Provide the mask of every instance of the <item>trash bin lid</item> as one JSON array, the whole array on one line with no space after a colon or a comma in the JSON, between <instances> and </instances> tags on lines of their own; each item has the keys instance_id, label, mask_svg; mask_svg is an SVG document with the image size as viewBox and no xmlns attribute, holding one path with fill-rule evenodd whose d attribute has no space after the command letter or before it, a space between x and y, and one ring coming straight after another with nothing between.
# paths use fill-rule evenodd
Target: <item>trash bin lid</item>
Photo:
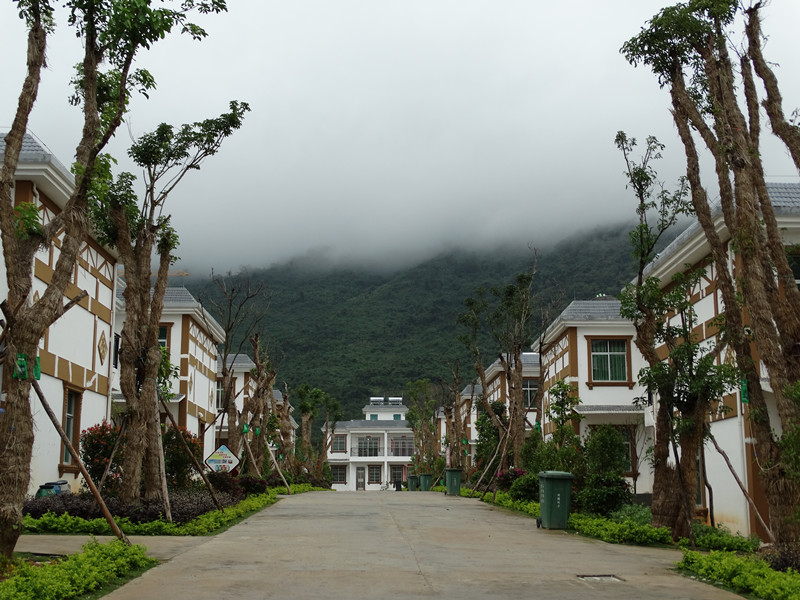
<instances>
[{"instance_id":1,"label":"trash bin lid","mask_svg":"<svg viewBox=\"0 0 800 600\"><path fill-rule=\"evenodd\" d=\"M540 478L559 479L574 479L574 475L572 473L560 471L541 471L537 474Z\"/></svg>"}]
</instances>

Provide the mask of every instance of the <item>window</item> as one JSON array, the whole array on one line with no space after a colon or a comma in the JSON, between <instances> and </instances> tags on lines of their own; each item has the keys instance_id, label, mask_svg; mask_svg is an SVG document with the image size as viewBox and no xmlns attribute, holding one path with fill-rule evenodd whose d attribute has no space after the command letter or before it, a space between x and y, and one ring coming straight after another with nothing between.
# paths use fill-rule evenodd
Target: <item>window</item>
<instances>
[{"instance_id":1,"label":"window","mask_svg":"<svg viewBox=\"0 0 800 600\"><path fill-rule=\"evenodd\" d=\"M403 481L403 465L390 465L391 473L391 484L399 481Z\"/></svg>"},{"instance_id":2,"label":"window","mask_svg":"<svg viewBox=\"0 0 800 600\"><path fill-rule=\"evenodd\" d=\"M376 414L370 414L370 419L368 420L378 420L378 415Z\"/></svg>"},{"instance_id":3,"label":"window","mask_svg":"<svg viewBox=\"0 0 800 600\"><path fill-rule=\"evenodd\" d=\"M82 394L76 390L65 387L62 417L62 426L67 437L76 451L79 451L80 427L80 416L82 401ZM60 473L69 472L78 472L78 468L66 445L61 443L61 462L59 468Z\"/></svg>"},{"instance_id":4,"label":"window","mask_svg":"<svg viewBox=\"0 0 800 600\"><path fill-rule=\"evenodd\" d=\"M380 439L376 437L375 438L369 437L366 437L358 439L358 456L365 457L380 456Z\"/></svg>"},{"instance_id":5,"label":"window","mask_svg":"<svg viewBox=\"0 0 800 600\"><path fill-rule=\"evenodd\" d=\"M170 333L171 325L160 325L159 328L158 338L158 342L161 347L168 348L170 347Z\"/></svg>"},{"instance_id":6,"label":"window","mask_svg":"<svg viewBox=\"0 0 800 600\"><path fill-rule=\"evenodd\" d=\"M393 420L401 420L401 415L399 414L394 414L393 416Z\"/></svg>"},{"instance_id":7,"label":"window","mask_svg":"<svg viewBox=\"0 0 800 600\"><path fill-rule=\"evenodd\" d=\"M216 380L216 408L218 412L222 412L224 409L224 389L222 380Z\"/></svg>"},{"instance_id":8,"label":"window","mask_svg":"<svg viewBox=\"0 0 800 600\"><path fill-rule=\"evenodd\" d=\"M538 390L538 381L534 379L524 379L522 384L524 397L524 406L527 408L535 408L535 397Z\"/></svg>"},{"instance_id":9,"label":"window","mask_svg":"<svg viewBox=\"0 0 800 600\"><path fill-rule=\"evenodd\" d=\"M382 468L381 465L368 465L368 483L373 484L381 484L381 472Z\"/></svg>"},{"instance_id":10,"label":"window","mask_svg":"<svg viewBox=\"0 0 800 600\"><path fill-rule=\"evenodd\" d=\"M114 334L113 355L113 368L119 368L119 355L121 339L121 334Z\"/></svg>"},{"instance_id":11,"label":"window","mask_svg":"<svg viewBox=\"0 0 800 600\"><path fill-rule=\"evenodd\" d=\"M402 436L402 437L390 439L391 449L391 456L413 456L414 452L413 438Z\"/></svg>"},{"instance_id":12,"label":"window","mask_svg":"<svg viewBox=\"0 0 800 600\"><path fill-rule=\"evenodd\" d=\"M631 336L613 336L602 338L587 337L588 349L590 362L587 386L591 389L595 385L626 385L631 389L634 384L631 378L631 357L630 350Z\"/></svg>"},{"instance_id":13,"label":"window","mask_svg":"<svg viewBox=\"0 0 800 600\"><path fill-rule=\"evenodd\" d=\"M347 465L331 465L332 483L337 484L347 484Z\"/></svg>"},{"instance_id":14,"label":"window","mask_svg":"<svg viewBox=\"0 0 800 600\"><path fill-rule=\"evenodd\" d=\"M346 449L347 434L337 434L333 436L333 439L331 448L331 452L346 452L347 448Z\"/></svg>"}]
</instances>

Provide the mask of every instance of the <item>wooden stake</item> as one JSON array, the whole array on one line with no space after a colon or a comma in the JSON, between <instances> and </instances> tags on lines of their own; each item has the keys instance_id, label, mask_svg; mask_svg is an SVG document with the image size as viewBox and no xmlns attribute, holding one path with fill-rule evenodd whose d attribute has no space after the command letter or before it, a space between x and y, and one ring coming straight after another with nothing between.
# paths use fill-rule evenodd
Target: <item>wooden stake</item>
<instances>
[{"instance_id":1,"label":"wooden stake","mask_svg":"<svg viewBox=\"0 0 800 600\"><path fill-rule=\"evenodd\" d=\"M98 503L104 516L115 535L126 544L130 546L131 543L118 526L89 475L77 452L64 431L46 399L37 380L31 380L32 385L42 405L60 436L62 441L80 470L91 492Z\"/></svg>"},{"instance_id":2,"label":"wooden stake","mask_svg":"<svg viewBox=\"0 0 800 600\"><path fill-rule=\"evenodd\" d=\"M195 467L196 468L208 489L214 503L218 510L224 513L224 509L216 495L213 487L206 475L204 470L197 459L192 453L169 408L167 404L159 392L158 391L158 396L164 408L169 419L176 431L187 453L191 458Z\"/></svg>"}]
</instances>

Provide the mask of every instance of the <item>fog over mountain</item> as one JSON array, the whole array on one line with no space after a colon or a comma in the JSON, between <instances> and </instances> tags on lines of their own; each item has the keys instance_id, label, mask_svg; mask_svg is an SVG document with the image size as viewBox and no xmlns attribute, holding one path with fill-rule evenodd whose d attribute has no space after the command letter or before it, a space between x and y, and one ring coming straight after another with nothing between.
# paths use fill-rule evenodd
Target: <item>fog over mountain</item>
<instances>
[{"instance_id":1,"label":"fog over mountain","mask_svg":"<svg viewBox=\"0 0 800 600\"><path fill-rule=\"evenodd\" d=\"M126 124L108 149L130 170L125 152L130 140L164 121L179 124L221 114L233 98L251 103L244 125L198 173L190 173L167 204L181 238L181 267L193 272L275 264L303 255L330 262L388 268L412 264L452 248L488 249L501 244L546 246L579 229L621 220L633 214L633 198L625 186L622 159L612 143L618 129L641 139L652 133L668 145L660 172L670 182L682 172L682 154L668 110L668 96L648 70L629 66L618 49L665 4L664 0L581 0L545 4L526 0L410 0L400 3L341 0L230 0L227 14L198 18L210 36L200 44L177 34L141 56L136 66L150 69L159 85L149 100L136 97ZM70 163L81 126L80 111L67 103L72 66L79 61L80 47L61 10L48 52L48 66L30 128L65 165ZM773 0L764 11L768 59L777 62L787 113L800 104L800 81L794 76L800 64L796 34L800 4L794 0ZM0 3L0 40L4 93L0 97L0 127L10 125L25 67L25 31L13 2ZM797 177L784 152L764 131L768 178Z\"/></svg>"}]
</instances>

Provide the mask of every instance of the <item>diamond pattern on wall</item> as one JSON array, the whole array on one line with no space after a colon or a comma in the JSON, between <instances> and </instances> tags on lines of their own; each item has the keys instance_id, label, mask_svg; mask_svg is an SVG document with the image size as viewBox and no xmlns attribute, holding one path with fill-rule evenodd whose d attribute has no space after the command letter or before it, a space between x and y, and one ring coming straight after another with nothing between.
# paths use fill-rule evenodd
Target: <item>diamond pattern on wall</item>
<instances>
[{"instance_id":1,"label":"diamond pattern on wall","mask_svg":"<svg viewBox=\"0 0 800 600\"><path fill-rule=\"evenodd\" d=\"M101 365L103 365L108 354L108 345L106 336L104 331L103 331L99 340L97 348L99 354L100 360Z\"/></svg>"}]
</instances>

